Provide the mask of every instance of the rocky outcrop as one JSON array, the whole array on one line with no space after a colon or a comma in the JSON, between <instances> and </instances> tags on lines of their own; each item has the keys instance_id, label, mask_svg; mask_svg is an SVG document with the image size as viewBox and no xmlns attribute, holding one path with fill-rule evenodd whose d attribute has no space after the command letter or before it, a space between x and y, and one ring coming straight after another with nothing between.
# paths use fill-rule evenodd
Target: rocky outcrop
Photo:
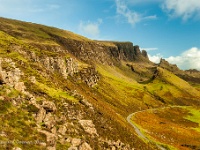
<instances>
[{"instance_id":1,"label":"rocky outcrop","mask_svg":"<svg viewBox=\"0 0 200 150\"><path fill-rule=\"evenodd\" d=\"M47 150L56 150L57 134L57 129L55 127L56 123L57 125L57 120L54 113L57 109L54 103L50 101L43 101L43 104L41 105L37 105L37 104L34 106L38 107L39 111L37 113L36 117L35 117L38 128L39 127L38 131L46 136L46 144ZM45 127L46 130L43 130L41 129ZM47 130L49 131L46 131Z\"/></svg>"},{"instance_id":2,"label":"rocky outcrop","mask_svg":"<svg viewBox=\"0 0 200 150\"><path fill-rule=\"evenodd\" d=\"M82 143L81 139L75 138L74 137L71 141L72 147L76 147L80 145Z\"/></svg>"},{"instance_id":3,"label":"rocky outcrop","mask_svg":"<svg viewBox=\"0 0 200 150\"><path fill-rule=\"evenodd\" d=\"M38 131L46 136L47 148L47 150L56 150L56 139L57 139L55 135L55 134L49 132L44 130L40 130Z\"/></svg>"},{"instance_id":4,"label":"rocky outcrop","mask_svg":"<svg viewBox=\"0 0 200 150\"><path fill-rule=\"evenodd\" d=\"M86 83L89 87L92 87L97 84L98 80L99 80L99 76L94 66L82 67L79 68L79 62L75 59L70 57L60 56L53 57L45 56L37 56L35 52L27 52L17 47L15 50L26 57L35 62L41 63L44 67L46 71L47 70L53 72L57 72L62 75L63 78L66 79L70 76L72 77L76 74L79 73L80 77L82 82ZM31 77L29 78L33 81L31 82L35 82L35 79ZM19 86L21 85L17 85L17 89ZM77 76L74 77L77 78ZM1 79L0 81L1 83Z\"/></svg>"},{"instance_id":5,"label":"rocky outcrop","mask_svg":"<svg viewBox=\"0 0 200 150\"><path fill-rule=\"evenodd\" d=\"M149 60L148 55L146 50L142 50L142 56Z\"/></svg>"},{"instance_id":6,"label":"rocky outcrop","mask_svg":"<svg viewBox=\"0 0 200 150\"><path fill-rule=\"evenodd\" d=\"M57 109L54 103L50 101L43 101L41 106L47 111L45 112L55 112Z\"/></svg>"},{"instance_id":7,"label":"rocky outcrop","mask_svg":"<svg viewBox=\"0 0 200 150\"><path fill-rule=\"evenodd\" d=\"M4 58L0 58L0 76L1 80L0 82L6 84L12 88L16 89L18 91L23 93L24 92L26 87L25 88L24 82L22 82L20 81L21 77L23 74L20 69L16 67L14 62L10 59ZM4 70L2 67L3 63L5 65Z\"/></svg>"},{"instance_id":8,"label":"rocky outcrop","mask_svg":"<svg viewBox=\"0 0 200 150\"><path fill-rule=\"evenodd\" d=\"M98 73L94 67L88 67L80 68L79 70L78 65L79 67L78 61L75 60L75 59L68 57L70 58L56 57L57 58L51 57L47 57L43 59L41 59L42 64L46 67L45 68L53 72L59 72L66 80L68 76L73 76L78 73L80 75L81 81L86 83L89 87L92 87L98 83L99 77ZM76 76L75 78L77 78Z\"/></svg>"},{"instance_id":9,"label":"rocky outcrop","mask_svg":"<svg viewBox=\"0 0 200 150\"><path fill-rule=\"evenodd\" d=\"M170 64L169 62L164 59L161 58L160 61L159 65L158 63L159 67L161 67L175 73L177 73L181 71L177 66L177 65Z\"/></svg>"},{"instance_id":10,"label":"rocky outcrop","mask_svg":"<svg viewBox=\"0 0 200 150\"><path fill-rule=\"evenodd\" d=\"M96 71L94 67L86 67L88 68L83 68L80 72L80 76L82 81L83 81L90 87L92 87L97 84L98 80L99 80L99 76L97 71Z\"/></svg>"},{"instance_id":11,"label":"rocky outcrop","mask_svg":"<svg viewBox=\"0 0 200 150\"><path fill-rule=\"evenodd\" d=\"M145 52L143 49L143 52L141 52L139 46L135 45L137 46L133 46L133 43L129 42L113 42L117 47L117 53L119 60L134 61L143 61L148 62L149 60L147 56L146 50ZM113 50L112 53L114 53ZM116 53L115 54L116 56Z\"/></svg>"},{"instance_id":12,"label":"rocky outcrop","mask_svg":"<svg viewBox=\"0 0 200 150\"><path fill-rule=\"evenodd\" d=\"M88 143L84 142L81 146L80 144L79 150L92 150L92 149Z\"/></svg>"},{"instance_id":13,"label":"rocky outcrop","mask_svg":"<svg viewBox=\"0 0 200 150\"><path fill-rule=\"evenodd\" d=\"M40 108L37 114L36 119L37 123L40 123L45 119L46 113L45 109L41 108Z\"/></svg>"},{"instance_id":14,"label":"rocky outcrop","mask_svg":"<svg viewBox=\"0 0 200 150\"><path fill-rule=\"evenodd\" d=\"M68 76L69 75L73 76L73 74L78 72L78 65L76 61L74 59L70 58L65 59L61 57L47 57L45 58L40 60L45 67L47 69L53 71L51 72L57 71L66 79Z\"/></svg>"}]
</instances>

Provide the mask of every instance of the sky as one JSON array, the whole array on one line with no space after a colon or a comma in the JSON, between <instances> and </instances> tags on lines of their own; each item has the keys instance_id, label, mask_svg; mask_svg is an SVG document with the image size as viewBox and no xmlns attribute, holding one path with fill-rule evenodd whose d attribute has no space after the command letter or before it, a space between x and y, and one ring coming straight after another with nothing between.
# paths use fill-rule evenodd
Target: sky
<instances>
[{"instance_id":1,"label":"sky","mask_svg":"<svg viewBox=\"0 0 200 150\"><path fill-rule=\"evenodd\" d=\"M177 64L180 69L196 69L200 70L200 0L0 0L0 16L3 17L52 26L77 33L92 39L102 40L125 41L133 42L134 45L139 45L141 50L143 49L147 50L150 60L157 63L158 63L161 57L173 64Z\"/></svg>"}]
</instances>

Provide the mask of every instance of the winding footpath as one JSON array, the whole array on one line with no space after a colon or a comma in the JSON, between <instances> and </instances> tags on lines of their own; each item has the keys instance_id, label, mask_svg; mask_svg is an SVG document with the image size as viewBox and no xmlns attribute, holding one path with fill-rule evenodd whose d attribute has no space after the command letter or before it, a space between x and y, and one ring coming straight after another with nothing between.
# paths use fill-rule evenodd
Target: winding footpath
<instances>
[{"instance_id":1,"label":"winding footpath","mask_svg":"<svg viewBox=\"0 0 200 150\"><path fill-rule=\"evenodd\" d=\"M138 113L140 113L146 111L153 111L163 109L177 107L185 107L183 106L166 106L168 107L156 108L152 109L148 109L140 111L135 112L130 114L129 116L128 114L127 120L130 125L135 129L135 131L139 137L143 139L144 140L149 141L147 142L153 143L161 150L168 150L162 146L163 145L158 144L151 140L141 132L139 128L138 128L136 124L133 124L135 123L131 121L131 118Z\"/></svg>"},{"instance_id":2,"label":"winding footpath","mask_svg":"<svg viewBox=\"0 0 200 150\"><path fill-rule=\"evenodd\" d=\"M135 113L130 114L127 118L128 123L131 124L131 125L135 130L138 136L147 141L153 143L155 143L157 147L161 150L167 150L165 148L158 144L149 139L147 139L149 138L145 136L136 125L132 122L131 121L132 116L133 116L137 113L139 112L135 112Z\"/></svg>"}]
</instances>

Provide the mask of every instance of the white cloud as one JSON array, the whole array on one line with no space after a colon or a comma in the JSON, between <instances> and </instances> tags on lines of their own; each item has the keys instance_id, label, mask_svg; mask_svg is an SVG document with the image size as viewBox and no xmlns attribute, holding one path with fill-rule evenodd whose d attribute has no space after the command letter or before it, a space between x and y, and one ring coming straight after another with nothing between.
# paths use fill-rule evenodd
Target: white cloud
<instances>
[{"instance_id":1,"label":"white cloud","mask_svg":"<svg viewBox=\"0 0 200 150\"><path fill-rule=\"evenodd\" d=\"M137 24L136 23L141 21L141 15L136 12L129 10L129 9L126 5L122 0L116 0L117 12L118 14L122 15L127 18L128 22L129 23L133 25Z\"/></svg>"},{"instance_id":2,"label":"white cloud","mask_svg":"<svg viewBox=\"0 0 200 150\"><path fill-rule=\"evenodd\" d=\"M196 69L200 70L200 49L199 49L195 47L192 48L184 52L179 56L171 56L168 58L165 59L172 64L178 64L176 65L182 69Z\"/></svg>"},{"instance_id":3,"label":"white cloud","mask_svg":"<svg viewBox=\"0 0 200 150\"><path fill-rule=\"evenodd\" d=\"M157 48L153 48L155 47L151 48L140 48L143 50L150 51L154 51L159 49Z\"/></svg>"},{"instance_id":4,"label":"white cloud","mask_svg":"<svg viewBox=\"0 0 200 150\"><path fill-rule=\"evenodd\" d=\"M157 19L157 16L155 15L151 15L153 16L147 16L142 19L148 19L153 20Z\"/></svg>"},{"instance_id":5,"label":"white cloud","mask_svg":"<svg viewBox=\"0 0 200 150\"><path fill-rule=\"evenodd\" d=\"M152 56L153 55L148 54L149 60L155 63L159 63L161 58L162 58L162 55L161 54L157 54Z\"/></svg>"},{"instance_id":6,"label":"white cloud","mask_svg":"<svg viewBox=\"0 0 200 150\"><path fill-rule=\"evenodd\" d=\"M137 12L130 10L125 2L125 0L115 0L117 12L117 14L121 15L127 19L128 23L129 23L134 26L137 23L143 20L150 19L150 20L155 19L157 19L157 16L156 15L148 16L144 16L141 14Z\"/></svg>"},{"instance_id":7,"label":"white cloud","mask_svg":"<svg viewBox=\"0 0 200 150\"><path fill-rule=\"evenodd\" d=\"M198 17L200 16L200 0L165 0L164 4L163 5L163 9L168 13L170 17L183 17L181 18L185 21L189 19L189 18Z\"/></svg>"},{"instance_id":8,"label":"white cloud","mask_svg":"<svg viewBox=\"0 0 200 150\"><path fill-rule=\"evenodd\" d=\"M83 34L88 37L93 38L97 38L99 35L100 31L99 27L102 22L102 19L99 19L95 22L91 22L89 21L85 22L81 21L79 25L79 29L81 33L82 34Z\"/></svg>"}]
</instances>

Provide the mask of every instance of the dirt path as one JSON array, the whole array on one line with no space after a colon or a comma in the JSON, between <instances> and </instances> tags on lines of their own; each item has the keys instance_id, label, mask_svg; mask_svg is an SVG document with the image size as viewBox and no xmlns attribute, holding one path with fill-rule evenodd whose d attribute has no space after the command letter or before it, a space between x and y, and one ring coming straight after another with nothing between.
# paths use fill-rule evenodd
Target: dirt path
<instances>
[{"instance_id":1,"label":"dirt path","mask_svg":"<svg viewBox=\"0 0 200 150\"><path fill-rule=\"evenodd\" d=\"M131 113L133 114L130 114L127 118L128 123L131 124L131 125L135 130L138 136L145 140L149 141L149 139L142 133L138 127L131 122L131 119L134 114L135 116L135 113Z\"/></svg>"}]
</instances>

